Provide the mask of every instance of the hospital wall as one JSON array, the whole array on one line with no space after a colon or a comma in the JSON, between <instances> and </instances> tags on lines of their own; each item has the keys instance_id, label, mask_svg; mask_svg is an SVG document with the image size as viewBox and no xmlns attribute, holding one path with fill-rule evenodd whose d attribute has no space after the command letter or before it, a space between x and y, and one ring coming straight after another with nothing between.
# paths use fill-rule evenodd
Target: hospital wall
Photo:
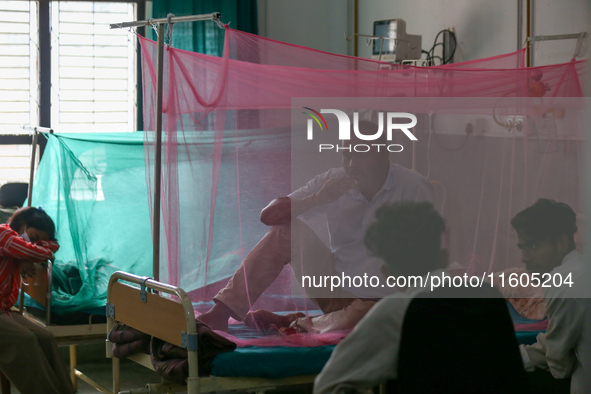
<instances>
[{"instance_id":1,"label":"hospital wall","mask_svg":"<svg viewBox=\"0 0 591 394\"><path fill-rule=\"evenodd\" d=\"M422 35L422 48L428 51L438 31L448 28L454 28L460 43L455 57L456 61L472 60L514 51L518 49L517 37L518 15L517 0L432 0L390 1L358 0L358 32L362 34L373 34L373 21L400 17L406 21L408 33ZM328 0L319 2L314 0L259 0L259 34L269 38L335 53L353 55L353 45L345 40L343 32L353 33L353 0ZM591 2L587 0L533 0L533 35L565 34L586 31L591 32ZM534 66L569 61L574 53L575 40L536 44L534 50ZM365 39L359 39L359 57L369 57L371 49L365 45ZM525 0L523 0L523 25L522 38L526 38Z\"/></svg>"}]
</instances>

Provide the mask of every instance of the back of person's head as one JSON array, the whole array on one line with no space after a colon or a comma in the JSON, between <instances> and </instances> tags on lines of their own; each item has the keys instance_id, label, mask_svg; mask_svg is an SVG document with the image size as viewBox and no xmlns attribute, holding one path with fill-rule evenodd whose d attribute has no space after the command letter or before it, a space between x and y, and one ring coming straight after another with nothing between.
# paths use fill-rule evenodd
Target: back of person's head
<instances>
[{"instance_id":1,"label":"back of person's head","mask_svg":"<svg viewBox=\"0 0 591 394\"><path fill-rule=\"evenodd\" d=\"M431 203L423 202L400 202L384 205L376 211L376 221L366 230L365 243L369 251L374 255L383 259L390 273L396 275L424 275L428 272L440 267L441 236L445 228L445 223L442 217L436 212Z\"/></svg>"},{"instance_id":2,"label":"back of person's head","mask_svg":"<svg viewBox=\"0 0 591 394\"><path fill-rule=\"evenodd\" d=\"M49 236L49 240L55 241L55 224L49 215L43 209L32 207L25 207L16 211L7 222L11 229L19 233L24 224L27 228L34 228L45 233Z\"/></svg>"},{"instance_id":3,"label":"back of person's head","mask_svg":"<svg viewBox=\"0 0 591 394\"><path fill-rule=\"evenodd\" d=\"M536 240L541 241L548 240L555 243L563 234L568 237L570 248L575 248L574 235L577 231L576 218L576 214L570 206L550 199L540 198L536 203L520 212L510 222L519 235Z\"/></svg>"}]
</instances>

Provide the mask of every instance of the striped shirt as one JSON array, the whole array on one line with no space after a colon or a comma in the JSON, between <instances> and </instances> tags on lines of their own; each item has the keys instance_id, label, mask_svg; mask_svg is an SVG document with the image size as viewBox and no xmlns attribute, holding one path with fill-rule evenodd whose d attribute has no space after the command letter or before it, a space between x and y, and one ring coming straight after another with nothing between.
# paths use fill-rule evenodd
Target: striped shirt
<instances>
[{"instance_id":1,"label":"striped shirt","mask_svg":"<svg viewBox=\"0 0 591 394\"><path fill-rule=\"evenodd\" d=\"M52 257L54 252L59 249L59 244L55 242L40 241L35 244L28 242L19 236L19 234L10 228L8 224L0 224L0 312L7 311L16 303L21 282L20 273L20 263L23 261L42 262Z\"/></svg>"}]
</instances>

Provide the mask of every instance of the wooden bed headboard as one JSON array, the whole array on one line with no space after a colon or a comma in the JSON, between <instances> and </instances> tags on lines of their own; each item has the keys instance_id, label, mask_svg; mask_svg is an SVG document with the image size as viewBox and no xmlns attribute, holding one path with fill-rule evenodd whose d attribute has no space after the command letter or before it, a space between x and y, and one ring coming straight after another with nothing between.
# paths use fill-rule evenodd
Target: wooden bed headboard
<instances>
[{"instance_id":1,"label":"wooden bed headboard","mask_svg":"<svg viewBox=\"0 0 591 394\"><path fill-rule=\"evenodd\" d=\"M115 308L115 320L148 334L180 347L182 346L182 337L181 332L187 331L187 322L182 304L178 301L148 292L146 294L146 302L142 302L139 289L120 282L116 282L111 284L109 303L113 304Z\"/></svg>"}]
</instances>

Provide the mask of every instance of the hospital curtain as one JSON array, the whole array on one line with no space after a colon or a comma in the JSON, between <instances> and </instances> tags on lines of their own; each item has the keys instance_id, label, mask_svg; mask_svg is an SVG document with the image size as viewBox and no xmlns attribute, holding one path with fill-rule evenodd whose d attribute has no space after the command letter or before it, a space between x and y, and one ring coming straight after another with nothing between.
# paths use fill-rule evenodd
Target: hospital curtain
<instances>
[{"instance_id":1,"label":"hospital curtain","mask_svg":"<svg viewBox=\"0 0 591 394\"><path fill-rule=\"evenodd\" d=\"M153 18L165 18L169 12L177 16L182 16L204 14L221 11L223 24L230 22L230 27L239 30L255 34L258 34L257 13L257 0L153 0ZM173 28L173 47L195 52L218 56L222 55L224 35L224 31L212 22L176 23ZM152 36L155 40L155 34L151 31Z\"/></svg>"}]
</instances>

